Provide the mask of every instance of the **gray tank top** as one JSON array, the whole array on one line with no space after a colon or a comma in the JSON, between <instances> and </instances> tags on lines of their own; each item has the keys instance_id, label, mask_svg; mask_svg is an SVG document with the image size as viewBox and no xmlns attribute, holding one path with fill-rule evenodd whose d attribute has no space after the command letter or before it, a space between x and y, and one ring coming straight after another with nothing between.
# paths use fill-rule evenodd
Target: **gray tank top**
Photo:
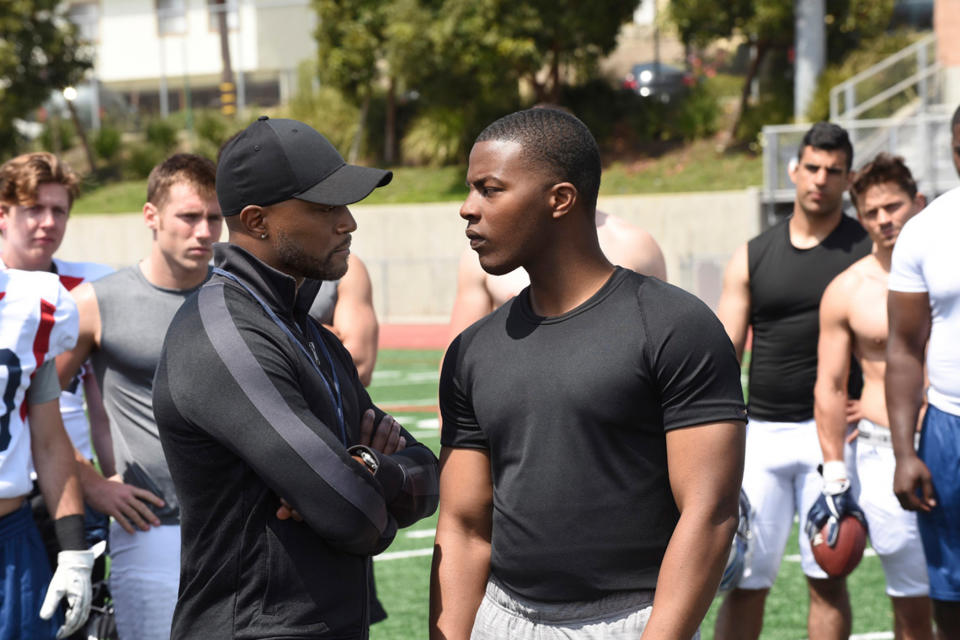
<instances>
[{"instance_id":1,"label":"gray tank top","mask_svg":"<svg viewBox=\"0 0 960 640\"><path fill-rule=\"evenodd\" d=\"M334 281L323 281L309 312L312 317L322 324L329 325L333 324L334 311L338 296L337 292L339 280Z\"/></svg>"},{"instance_id":2,"label":"gray tank top","mask_svg":"<svg viewBox=\"0 0 960 640\"><path fill-rule=\"evenodd\" d=\"M138 266L134 265L93 282L100 314L101 328L101 348L93 352L92 359L96 375L102 391L104 406L109 419L117 471L126 483L149 490L163 499L166 505L161 508L151 507L163 524L179 524L179 506L169 469L165 460L152 408L152 383L167 329L174 315L186 298L197 290L172 290L155 287L146 280Z\"/></svg>"}]
</instances>

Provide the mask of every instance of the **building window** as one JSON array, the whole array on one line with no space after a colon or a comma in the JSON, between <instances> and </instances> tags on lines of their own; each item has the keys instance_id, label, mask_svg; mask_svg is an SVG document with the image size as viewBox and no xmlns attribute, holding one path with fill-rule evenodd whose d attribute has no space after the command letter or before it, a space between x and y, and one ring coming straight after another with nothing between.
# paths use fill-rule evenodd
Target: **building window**
<instances>
[{"instance_id":1,"label":"building window","mask_svg":"<svg viewBox=\"0 0 960 640\"><path fill-rule=\"evenodd\" d=\"M186 9L186 0L156 0L158 32L158 35L185 34L187 30Z\"/></svg>"},{"instance_id":2,"label":"building window","mask_svg":"<svg viewBox=\"0 0 960 640\"><path fill-rule=\"evenodd\" d=\"M238 27L238 21L237 0L224 0L221 2L217 0L207 0L208 14L208 26L209 30L215 32L219 30L219 25L218 21L220 12L226 12L227 18L227 26L229 30L236 30Z\"/></svg>"},{"instance_id":3,"label":"building window","mask_svg":"<svg viewBox=\"0 0 960 640\"><path fill-rule=\"evenodd\" d=\"M100 7L98 3L79 3L70 5L67 12L69 20L77 27L77 34L83 40L90 42L95 42L99 40Z\"/></svg>"}]
</instances>

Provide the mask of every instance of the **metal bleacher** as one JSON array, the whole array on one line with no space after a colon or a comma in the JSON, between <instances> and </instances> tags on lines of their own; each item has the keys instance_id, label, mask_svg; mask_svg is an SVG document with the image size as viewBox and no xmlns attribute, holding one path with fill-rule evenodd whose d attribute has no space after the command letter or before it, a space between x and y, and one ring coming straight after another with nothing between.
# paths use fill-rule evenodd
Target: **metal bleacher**
<instances>
[{"instance_id":1,"label":"metal bleacher","mask_svg":"<svg viewBox=\"0 0 960 640\"><path fill-rule=\"evenodd\" d=\"M936 36L931 34L833 88L830 95L831 120L847 129L854 145L854 167L860 166L882 150L902 156L914 175L921 191L932 198L960 184L951 158L950 147L951 133L949 123L955 105L943 104L943 74L935 56ZM767 222L771 223L788 211L794 197L794 189L787 168L796 159L799 144L810 124L768 125L762 129L764 174L764 185L761 196Z\"/></svg>"}]
</instances>

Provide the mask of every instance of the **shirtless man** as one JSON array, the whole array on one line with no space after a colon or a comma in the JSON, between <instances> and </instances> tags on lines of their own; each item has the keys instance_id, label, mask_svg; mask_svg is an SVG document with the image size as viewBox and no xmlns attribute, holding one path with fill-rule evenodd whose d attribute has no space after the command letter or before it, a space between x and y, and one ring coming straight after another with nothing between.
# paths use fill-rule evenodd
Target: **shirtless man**
<instances>
[{"instance_id":1,"label":"shirtless man","mask_svg":"<svg viewBox=\"0 0 960 640\"><path fill-rule=\"evenodd\" d=\"M486 273L482 268L475 252L469 246L464 248L459 264L457 290L450 322L450 336L451 340L469 326L515 296L530 283L529 277L523 267L506 274L497 276ZM649 233L615 216L598 211L594 215L601 249L610 262L645 275L650 275L666 281L667 277L664 257L659 246Z\"/></svg>"},{"instance_id":2,"label":"shirtless man","mask_svg":"<svg viewBox=\"0 0 960 640\"><path fill-rule=\"evenodd\" d=\"M869 526L871 543L882 561L893 606L895 639L929 639L933 637L926 565L917 527L916 513L903 510L892 490L895 463L884 396L885 352L888 333L887 318L887 284L894 245L904 223L927 205L903 159L882 153L858 172L850 187L851 199L858 210L858 218L874 242L872 253L851 265L830 283L821 299L817 379L815 389L815 417L823 456L824 496L813 508L823 514L826 502L833 502L840 517L853 502L853 496L844 496L851 487L844 461L844 444L847 432L846 405L851 353L857 359L863 372L857 465L861 490L858 499ZM818 531L828 518L814 519L811 510L810 525Z\"/></svg>"}]
</instances>

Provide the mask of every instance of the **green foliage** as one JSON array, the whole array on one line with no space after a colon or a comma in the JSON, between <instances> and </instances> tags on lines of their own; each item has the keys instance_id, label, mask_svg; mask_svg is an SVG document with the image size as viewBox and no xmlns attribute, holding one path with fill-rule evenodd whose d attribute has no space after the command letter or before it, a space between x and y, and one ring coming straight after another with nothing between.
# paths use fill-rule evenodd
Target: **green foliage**
<instances>
[{"instance_id":1,"label":"green foliage","mask_svg":"<svg viewBox=\"0 0 960 640\"><path fill-rule=\"evenodd\" d=\"M403 98L412 95L422 116L410 119L420 127L401 147L414 153L413 161L436 163L440 157L462 158L464 142L458 143L447 129L432 134L425 129L431 120L446 124L450 109L462 110L462 139L469 141L489 121L521 106L520 81L533 89L534 101L557 101L569 70L584 78L595 72L595 61L614 47L620 26L631 17L637 0L596 0L588 14L577 0L535 0L523 3L509 3L504 0L397 0L386 4L377 0L312 0L320 21L316 34L320 64L316 73L322 85L334 88L355 108L369 107L371 111L381 105L402 104ZM384 113L384 123L400 119L400 114ZM546 67L549 71L545 78L540 72ZM372 125L367 131L381 131Z\"/></svg>"},{"instance_id":2,"label":"green foliage","mask_svg":"<svg viewBox=\"0 0 960 640\"><path fill-rule=\"evenodd\" d=\"M759 98L750 104L743 114L736 133L736 139L749 143L757 141L764 125L789 123L793 121L793 77L781 72L789 63L787 58L788 52L782 49L775 49L767 56L764 67L759 75Z\"/></svg>"},{"instance_id":3,"label":"green foliage","mask_svg":"<svg viewBox=\"0 0 960 640\"><path fill-rule=\"evenodd\" d=\"M740 38L756 49L761 58L772 57L778 64L765 64L765 73L760 75L761 95L756 105L748 105L739 115L740 120L735 124L737 137L742 140L753 140L763 117L776 118L761 123L783 122L792 119L792 107L781 114L781 106L788 98L792 103L792 79L789 74L793 65L785 60L787 51L793 47L795 26L794 3L780 0L670 0L668 16L677 27L684 42L692 47L704 47L722 38ZM825 17L827 60L841 60L866 40L879 36L890 22L894 0L827 0ZM745 87L755 79L749 72L743 81Z\"/></svg>"},{"instance_id":4,"label":"green foliage","mask_svg":"<svg viewBox=\"0 0 960 640\"><path fill-rule=\"evenodd\" d=\"M165 119L153 119L148 122L145 129L145 133L147 142L163 153L169 153L176 147L177 143L178 128L171 122Z\"/></svg>"},{"instance_id":5,"label":"green foliage","mask_svg":"<svg viewBox=\"0 0 960 640\"><path fill-rule=\"evenodd\" d=\"M224 143L237 127L234 120L223 115L217 110L203 110L196 114L195 132L199 139L217 148Z\"/></svg>"},{"instance_id":6,"label":"green foliage","mask_svg":"<svg viewBox=\"0 0 960 640\"><path fill-rule=\"evenodd\" d=\"M90 50L78 40L75 29L66 17L67 5L59 0L4 0L0 5L0 154L7 155L16 151L18 139L14 125L14 119L27 117L48 98L51 91L79 83L85 71L91 67Z\"/></svg>"},{"instance_id":7,"label":"green foliage","mask_svg":"<svg viewBox=\"0 0 960 640\"><path fill-rule=\"evenodd\" d=\"M120 130L108 124L103 124L93 137L91 144L96 157L110 164L114 162L118 158L122 148L122 135Z\"/></svg>"},{"instance_id":8,"label":"green foliage","mask_svg":"<svg viewBox=\"0 0 960 640\"><path fill-rule=\"evenodd\" d=\"M167 157L167 150L159 147L152 143L148 142L146 143L135 143L128 148L128 156L124 165L125 174L128 179L145 179L153 168Z\"/></svg>"},{"instance_id":9,"label":"green foliage","mask_svg":"<svg viewBox=\"0 0 960 640\"><path fill-rule=\"evenodd\" d=\"M55 118L49 118L44 126L39 139L43 150L56 150L60 151L72 148L75 144L76 132L73 122L68 118L57 117Z\"/></svg>"},{"instance_id":10,"label":"green foliage","mask_svg":"<svg viewBox=\"0 0 960 640\"><path fill-rule=\"evenodd\" d=\"M283 115L307 123L319 131L342 152L349 147L356 134L359 118L359 109L345 99L341 92L331 86L317 86L316 77L316 62L306 61L298 67L298 90L288 105Z\"/></svg>"},{"instance_id":11,"label":"green foliage","mask_svg":"<svg viewBox=\"0 0 960 640\"><path fill-rule=\"evenodd\" d=\"M827 66L818 81L818 85L807 112L807 117L812 121L825 120L829 118L830 108L830 89L908 46L917 38L918 34L902 32L894 34L885 34L864 42L862 46L840 62ZM865 96L873 95L916 72L915 62L909 58L891 66L880 75L863 84L858 90ZM911 92L896 95L874 110L866 112L863 117L887 117L916 95Z\"/></svg>"},{"instance_id":12,"label":"green foliage","mask_svg":"<svg viewBox=\"0 0 960 640\"><path fill-rule=\"evenodd\" d=\"M435 107L421 112L413 121L402 141L401 148L406 161L415 165L425 165L436 166L465 161L468 149L467 145L473 142L464 138L465 116L462 110L446 107Z\"/></svg>"},{"instance_id":13,"label":"green foliage","mask_svg":"<svg viewBox=\"0 0 960 640\"><path fill-rule=\"evenodd\" d=\"M195 119L194 130L197 140L193 149L194 153L207 157L215 161L221 146L238 128L237 121L222 114L218 109L205 109L194 112Z\"/></svg>"},{"instance_id":14,"label":"green foliage","mask_svg":"<svg viewBox=\"0 0 960 640\"><path fill-rule=\"evenodd\" d=\"M717 122L721 112L717 98L706 83L699 83L691 89L691 93L679 103L677 112L674 117L673 125L676 130L678 137L688 141L709 136L716 132Z\"/></svg>"}]
</instances>

